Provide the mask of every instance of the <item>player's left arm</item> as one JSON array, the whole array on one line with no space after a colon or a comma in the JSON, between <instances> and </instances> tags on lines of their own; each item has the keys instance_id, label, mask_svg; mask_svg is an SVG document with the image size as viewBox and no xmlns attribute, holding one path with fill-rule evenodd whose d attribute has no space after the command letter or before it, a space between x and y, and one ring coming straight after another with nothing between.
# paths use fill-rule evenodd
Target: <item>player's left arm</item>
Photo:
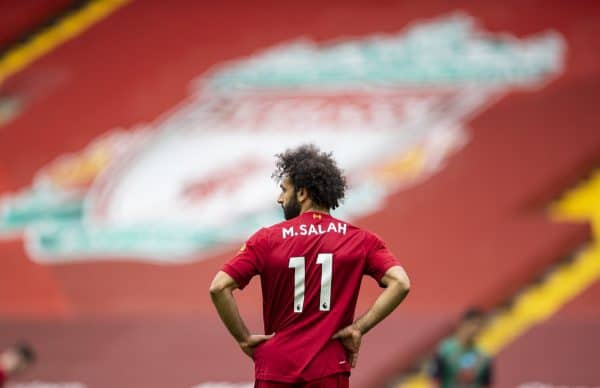
<instances>
[{"instance_id":1,"label":"player's left arm","mask_svg":"<svg viewBox=\"0 0 600 388\"><path fill-rule=\"evenodd\" d=\"M214 278L210 286L210 293L212 301L222 321L231 334L236 340L244 353L252 358L254 349L259 344L271 338L274 334L269 335L251 334L241 316L237 304L233 295L233 291L239 287L236 281L229 275L223 271L219 271Z\"/></svg>"},{"instance_id":2,"label":"player's left arm","mask_svg":"<svg viewBox=\"0 0 600 388\"><path fill-rule=\"evenodd\" d=\"M390 314L405 298L408 294L410 289L410 281L407 274L402 267L398 265L394 265L386 271L380 282L385 288L368 311L360 317L352 324L338 331L333 337L333 339L339 339L347 349L349 353L351 366L355 368L362 337L370 330Z\"/></svg>"},{"instance_id":3,"label":"player's left arm","mask_svg":"<svg viewBox=\"0 0 600 388\"><path fill-rule=\"evenodd\" d=\"M410 281L404 269L400 265L395 265L388 269L385 273L380 282L385 288L368 311L362 316L355 321L353 325L360 330L361 334L365 334L390 314L406 297L410 290Z\"/></svg>"}]
</instances>

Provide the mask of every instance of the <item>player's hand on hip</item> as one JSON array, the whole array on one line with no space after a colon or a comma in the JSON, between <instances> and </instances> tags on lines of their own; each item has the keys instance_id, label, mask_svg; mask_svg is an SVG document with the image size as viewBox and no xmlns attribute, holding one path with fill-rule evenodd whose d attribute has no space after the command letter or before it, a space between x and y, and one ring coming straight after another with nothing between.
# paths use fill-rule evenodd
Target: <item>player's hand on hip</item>
<instances>
[{"instance_id":1,"label":"player's hand on hip","mask_svg":"<svg viewBox=\"0 0 600 388\"><path fill-rule=\"evenodd\" d=\"M362 338L362 334L360 330L356 328L352 325L350 325L342 329L335 333L332 339L337 339L343 344L347 351L349 357L349 361L353 369L356 366L360 347Z\"/></svg>"},{"instance_id":2,"label":"player's hand on hip","mask_svg":"<svg viewBox=\"0 0 600 388\"><path fill-rule=\"evenodd\" d=\"M251 358L253 359L254 349L260 344L272 338L276 334L273 333L269 335L256 334L252 334L244 341L239 343L240 346L243 352Z\"/></svg>"}]
</instances>

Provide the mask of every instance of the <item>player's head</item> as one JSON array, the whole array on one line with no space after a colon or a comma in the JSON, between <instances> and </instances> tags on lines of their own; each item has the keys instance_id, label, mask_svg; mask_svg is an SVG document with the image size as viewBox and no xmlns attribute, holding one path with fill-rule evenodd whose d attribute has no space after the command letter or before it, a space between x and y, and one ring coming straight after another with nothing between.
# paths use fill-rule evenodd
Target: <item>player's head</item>
<instances>
[{"instance_id":1,"label":"player's head","mask_svg":"<svg viewBox=\"0 0 600 388\"><path fill-rule=\"evenodd\" d=\"M463 342L468 345L473 345L475 340L477 336L481 331L485 323L485 314L482 309L476 308L470 308L463 313L463 314L458 331L458 335Z\"/></svg>"},{"instance_id":2,"label":"player's head","mask_svg":"<svg viewBox=\"0 0 600 388\"><path fill-rule=\"evenodd\" d=\"M282 191L277 202L283 207L284 217L288 220L297 216L307 210L321 210L326 211L337 208L344 196L347 185L346 180L333 157L331 153L321 152L315 145L307 144L286 151L277 155L276 169L272 176L279 182Z\"/></svg>"},{"instance_id":3,"label":"player's head","mask_svg":"<svg viewBox=\"0 0 600 388\"><path fill-rule=\"evenodd\" d=\"M0 354L0 365L7 374L13 374L21 371L25 369L35 361L35 354L32 347L28 344L23 342L20 342L10 347Z\"/></svg>"}]
</instances>

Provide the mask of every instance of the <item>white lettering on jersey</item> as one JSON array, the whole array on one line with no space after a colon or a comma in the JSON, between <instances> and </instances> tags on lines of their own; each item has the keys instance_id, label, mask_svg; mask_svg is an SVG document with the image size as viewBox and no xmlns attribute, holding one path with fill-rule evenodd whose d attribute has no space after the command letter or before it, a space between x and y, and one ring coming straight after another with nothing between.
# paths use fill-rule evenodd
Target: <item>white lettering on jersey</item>
<instances>
[{"instance_id":1,"label":"white lettering on jersey","mask_svg":"<svg viewBox=\"0 0 600 388\"><path fill-rule=\"evenodd\" d=\"M300 226L300 235L304 236L308 234L307 233L306 225L302 224Z\"/></svg>"},{"instance_id":2,"label":"white lettering on jersey","mask_svg":"<svg viewBox=\"0 0 600 388\"><path fill-rule=\"evenodd\" d=\"M298 228L299 231L294 230L293 226L286 228L282 228L282 238L285 239L289 237L299 236L316 235L321 235L327 233L336 233L345 235L347 232L347 224L340 222L335 223L331 221L326 227L321 224L316 225L312 224L300 224Z\"/></svg>"},{"instance_id":3,"label":"white lettering on jersey","mask_svg":"<svg viewBox=\"0 0 600 388\"><path fill-rule=\"evenodd\" d=\"M284 239L289 236L293 236L294 234L294 230L293 226L288 228L283 228L282 231L282 238Z\"/></svg>"}]
</instances>

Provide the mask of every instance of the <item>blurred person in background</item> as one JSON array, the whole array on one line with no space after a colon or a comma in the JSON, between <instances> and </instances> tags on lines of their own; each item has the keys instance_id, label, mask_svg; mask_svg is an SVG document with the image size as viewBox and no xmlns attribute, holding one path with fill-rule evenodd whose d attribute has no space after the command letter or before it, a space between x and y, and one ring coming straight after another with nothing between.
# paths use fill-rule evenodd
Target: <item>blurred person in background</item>
<instances>
[{"instance_id":1,"label":"blurred person in background","mask_svg":"<svg viewBox=\"0 0 600 388\"><path fill-rule=\"evenodd\" d=\"M458 328L454 335L444 340L439 347L433 363L431 374L440 388L463 388L490 387L492 382L492 360L484 351L477 346L476 339L485 324L485 316L482 310L475 308L471 308L464 313Z\"/></svg>"},{"instance_id":2,"label":"blurred person in background","mask_svg":"<svg viewBox=\"0 0 600 388\"><path fill-rule=\"evenodd\" d=\"M3 387L7 379L23 371L33 364L35 358L35 354L32 347L28 344L23 342L19 342L0 353L0 387Z\"/></svg>"}]
</instances>

